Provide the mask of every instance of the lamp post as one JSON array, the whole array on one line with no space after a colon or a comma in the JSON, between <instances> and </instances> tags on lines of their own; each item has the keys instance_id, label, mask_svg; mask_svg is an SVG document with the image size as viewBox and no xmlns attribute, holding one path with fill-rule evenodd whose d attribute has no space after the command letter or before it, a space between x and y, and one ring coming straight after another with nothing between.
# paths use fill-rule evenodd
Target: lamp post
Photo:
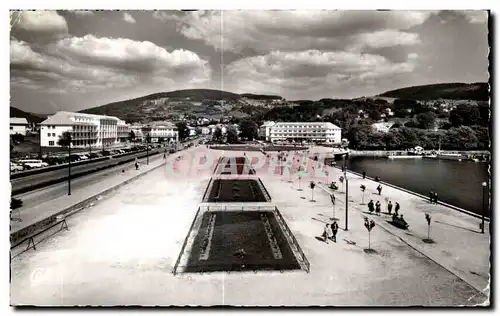
<instances>
[{"instance_id":1,"label":"lamp post","mask_svg":"<svg viewBox=\"0 0 500 316\"><path fill-rule=\"evenodd\" d=\"M71 195L71 147L72 139L71 132L68 132L68 195Z\"/></svg>"},{"instance_id":2,"label":"lamp post","mask_svg":"<svg viewBox=\"0 0 500 316\"><path fill-rule=\"evenodd\" d=\"M481 233L485 234L484 233L484 232L485 214L486 210L485 203L485 194L487 186L487 183L485 182L482 183L483 191L483 200L482 198L483 204L482 218L481 227Z\"/></svg>"},{"instance_id":3,"label":"lamp post","mask_svg":"<svg viewBox=\"0 0 500 316\"><path fill-rule=\"evenodd\" d=\"M147 133L146 137L147 153L147 157L146 155L147 161L147 165L149 165L149 141L150 133Z\"/></svg>"},{"instance_id":4,"label":"lamp post","mask_svg":"<svg viewBox=\"0 0 500 316\"><path fill-rule=\"evenodd\" d=\"M345 153L343 157L344 161L344 176L346 184L346 198L345 202L346 208L345 225L345 229L347 232L348 228L348 180L346 172L346 155Z\"/></svg>"}]
</instances>

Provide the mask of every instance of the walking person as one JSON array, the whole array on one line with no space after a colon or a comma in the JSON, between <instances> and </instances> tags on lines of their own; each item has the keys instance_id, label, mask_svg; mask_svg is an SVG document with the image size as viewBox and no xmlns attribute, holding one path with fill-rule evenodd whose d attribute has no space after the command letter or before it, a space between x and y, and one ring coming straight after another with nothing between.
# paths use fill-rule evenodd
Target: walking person
<instances>
[{"instance_id":1,"label":"walking person","mask_svg":"<svg viewBox=\"0 0 500 316\"><path fill-rule=\"evenodd\" d=\"M378 200L376 204L376 209L375 211L377 216L380 216L381 206L380 202Z\"/></svg>"},{"instance_id":2,"label":"walking person","mask_svg":"<svg viewBox=\"0 0 500 316\"><path fill-rule=\"evenodd\" d=\"M393 205L391 201L389 201L387 206L388 210L388 214L391 215L392 211L392 209Z\"/></svg>"},{"instance_id":3,"label":"walking person","mask_svg":"<svg viewBox=\"0 0 500 316\"><path fill-rule=\"evenodd\" d=\"M366 179L366 173L364 170L362 174L363 175L363 179Z\"/></svg>"},{"instance_id":4,"label":"walking person","mask_svg":"<svg viewBox=\"0 0 500 316\"><path fill-rule=\"evenodd\" d=\"M381 195L382 188L383 187L379 184L377 188L378 194Z\"/></svg>"},{"instance_id":5,"label":"walking person","mask_svg":"<svg viewBox=\"0 0 500 316\"><path fill-rule=\"evenodd\" d=\"M438 193L436 192L434 192L434 204L438 204Z\"/></svg>"},{"instance_id":6,"label":"walking person","mask_svg":"<svg viewBox=\"0 0 500 316\"><path fill-rule=\"evenodd\" d=\"M332 232L332 238L333 242L337 243L336 242L336 236L339 228L337 223L338 222L334 221L331 226Z\"/></svg>"},{"instance_id":7,"label":"walking person","mask_svg":"<svg viewBox=\"0 0 500 316\"><path fill-rule=\"evenodd\" d=\"M395 205L395 216L398 216L398 212L400 208L400 206L398 202L396 202Z\"/></svg>"},{"instance_id":8,"label":"walking person","mask_svg":"<svg viewBox=\"0 0 500 316\"><path fill-rule=\"evenodd\" d=\"M324 230L323 234L324 242L328 244L328 239L331 239L333 235L333 233L330 224L326 224Z\"/></svg>"},{"instance_id":9,"label":"walking person","mask_svg":"<svg viewBox=\"0 0 500 316\"><path fill-rule=\"evenodd\" d=\"M374 205L373 200L370 200L369 204L368 202L368 208L370 213L373 213L374 209Z\"/></svg>"},{"instance_id":10,"label":"walking person","mask_svg":"<svg viewBox=\"0 0 500 316\"><path fill-rule=\"evenodd\" d=\"M431 190L429 193L430 203L432 204L434 200L434 191Z\"/></svg>"}]
</instances>

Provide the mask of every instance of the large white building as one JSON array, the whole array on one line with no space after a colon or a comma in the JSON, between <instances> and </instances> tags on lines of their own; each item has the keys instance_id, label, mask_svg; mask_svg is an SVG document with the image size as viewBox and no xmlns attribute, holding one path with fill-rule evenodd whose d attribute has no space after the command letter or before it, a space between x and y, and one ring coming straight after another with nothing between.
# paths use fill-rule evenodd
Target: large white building
<instances>
[{"instance_id":1,"label":"large white building","mask_svg":"<svg viewBox=\"0 0 500 316\"><path fill-rule=\"evenodd\" d=\"M270 136L270 133L271 129L276 123L272 121L266 121L259 129L259 137L263 139L269 140Z\"/></svg>"},{"instance_id":2,"label":"large white building","mask_svg":"<svg viewBox=\"0 0 500 316\"><path fill-rule=\"evenodd\" d=\"M329 122L278 122L269 127L269 136L265 139L272 142L303 142L301 141L311 142L333 144L341 144L341 128Z\"/></svg>"},{"instance_id":3,"label":"large white building","mask_svg":"<svg viewBox=\"0 0 500 316\"><path fill-rule=\"evenodd\" d=\"M178 142L179 138L177 126L171 122L153 122L149 124L142 127L141 130L143 137L145 137L149 134L151 142Z\"/></svg>"},{"instance_id":4,"label":"large white building","mask_svg":"<svg viewBox=\"0 0 500 316\"><path fill-rule=\"evenodd\" d=\"M49 117L40 124L40 142L42 147L59 147L57 143L61 135L67 131L71 132L73 147L97 147L97 148L114 146L128 141L129 129L125 122L116 117L110 116L98 115L61 111Z\"/></svg>"},{"instance_id":5,"label":"large white building","mask_svg":"<svg viewBox=\"0 0 500 316\"><path fill-rule=\"evenodd\" d=\"M16 134L20 134L24 136L26 135L27 127L28 129L29 124L26 118L19 118L11 117L10 120L10 133L11 135Z\"/></svg>"}]
</instances>

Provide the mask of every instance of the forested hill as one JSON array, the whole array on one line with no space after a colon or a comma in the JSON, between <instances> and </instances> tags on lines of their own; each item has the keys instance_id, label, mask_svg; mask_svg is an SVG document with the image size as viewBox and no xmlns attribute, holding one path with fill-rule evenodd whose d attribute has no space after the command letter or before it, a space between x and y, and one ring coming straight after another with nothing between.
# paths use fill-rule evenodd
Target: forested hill
<instances>
[{"instance_id":1,"label":"forested hill","mask_svg":"<svg viewBox=\"0 0 500 316\"><path fill-rule=\"evenodd\" d=\"M401 99L422 100L450 99L457 100L468 100L487 101L489 100L488 83L481 82L483 83L473 83L469 84L465 83L449 83L425 85L409 87L385 92L380 95L382 97L388 97Z\"/></svg>"}]
</instances>

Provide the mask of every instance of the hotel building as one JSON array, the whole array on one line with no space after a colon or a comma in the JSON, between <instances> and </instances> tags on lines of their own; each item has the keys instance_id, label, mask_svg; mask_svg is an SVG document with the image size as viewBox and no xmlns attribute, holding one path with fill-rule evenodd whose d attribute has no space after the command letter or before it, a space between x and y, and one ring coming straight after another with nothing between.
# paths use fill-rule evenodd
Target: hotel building
<instances>
[{"instance_id":1,"label":"hotel building","mask_svg":"<svg viewBox=\"0 0 500 316\"><path fill-rule=\"evenodd\" d=\"M130 128L124 122L116 117L110 116L98 115L60 111L48 118L40 124L40 145L43 147L60 147L57 143L59 138L64 132L69 131L72 136L72 147L96 147L98 148L113 146L128 142Z\"/></svg>"},{"instance_id":2,"label":"hotel building","mask_svg":"<svg viewBox=\"0 0 500 316\"><path fill-rule=\"evenodd\" d=\"M270 141L274 143L279 142L303 142L301 141L332 144L341 144L341 128L329 122L266 122L261 128L261 135L265 135L267 141Z\"/></svg>"},{"instance_id":3,"label":"hotel building","mask_svg":"<svg viewBox=\"0 0 500 316\"><path fill-rule=\"evenodd\" d=\"M150 137L150 141L154 143L159 142L169 142L171 143L179 141L178 130L176 125L170 122L154 122L146 125L141 128L142 135L144 139L149 133Z\"/></svg>"}]
</instances>

